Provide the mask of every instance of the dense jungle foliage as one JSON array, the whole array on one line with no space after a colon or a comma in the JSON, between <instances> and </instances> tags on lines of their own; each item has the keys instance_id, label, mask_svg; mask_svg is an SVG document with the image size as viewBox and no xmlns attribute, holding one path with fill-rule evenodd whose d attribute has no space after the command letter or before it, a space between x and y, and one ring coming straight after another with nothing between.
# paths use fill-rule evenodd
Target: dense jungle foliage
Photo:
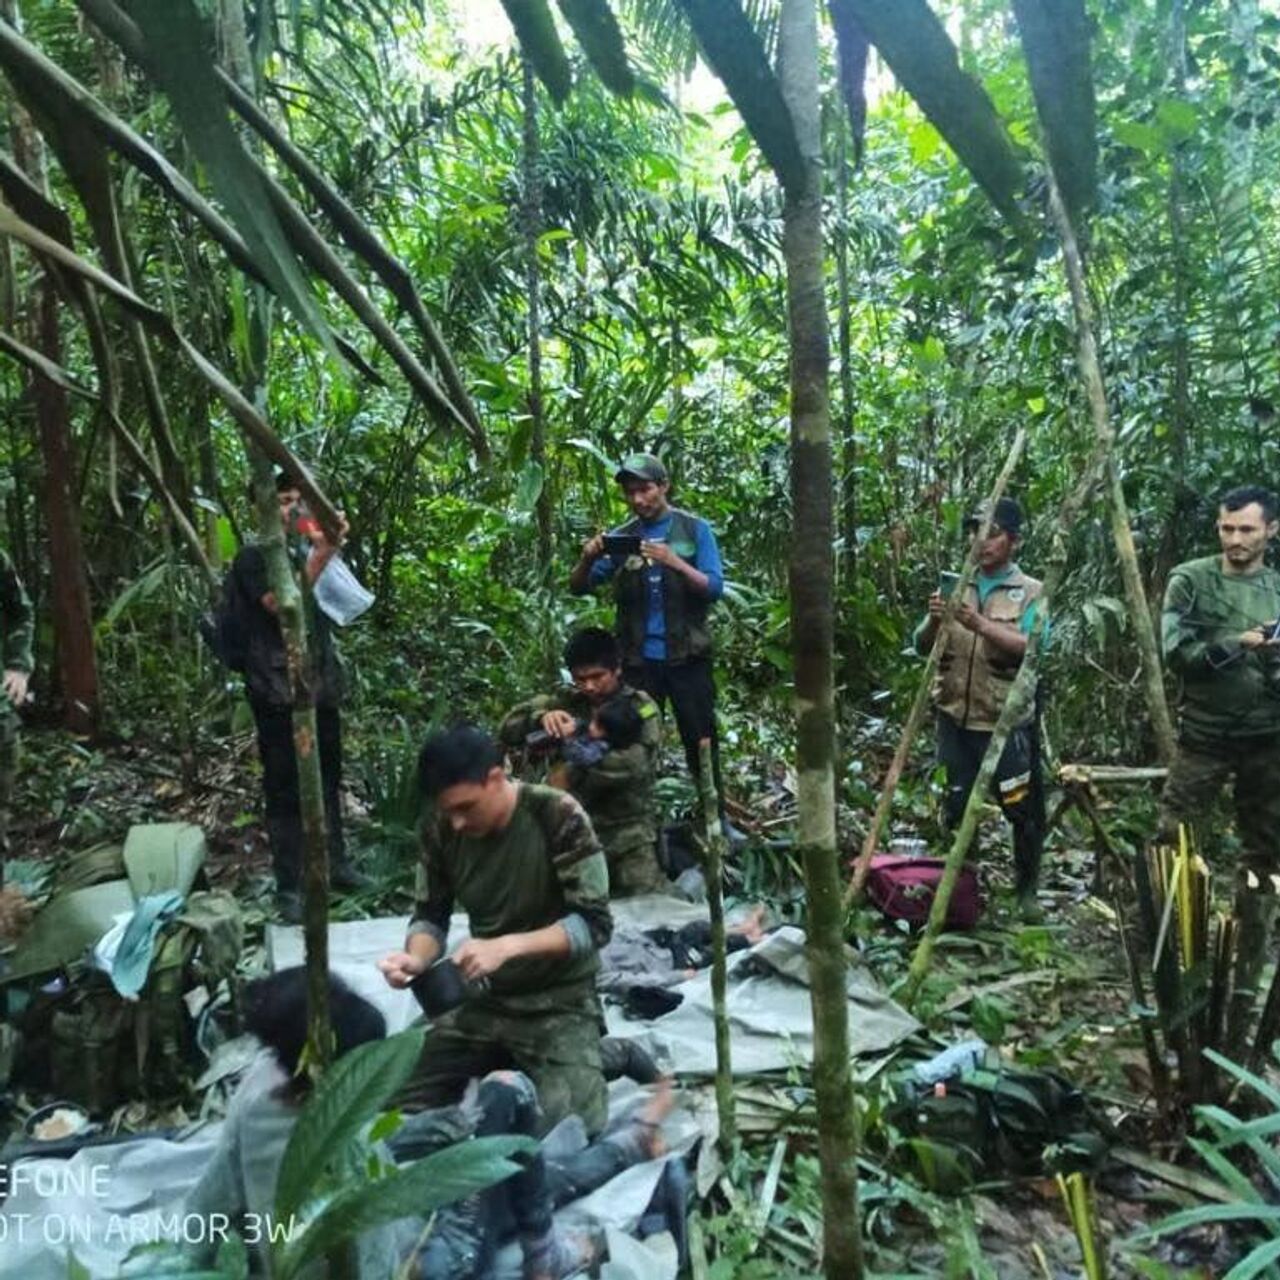
<instances>
[{"instance_id":1,"label":"dense jungle foliage","mask_svg":"<svg viewBox=\"0 0 1280 1280\"><path fill-rule=\"evenodd\" d=\"M349 676L348 781L365 848L397 903L415 811L411 757L427 725L462 713L486 721L558 676L563 640L577 624L611 619L607 602L569 596L566 579L584 538L623 519L614 466L635 450L660 454L673 473L673 498L712 523L730 580L716 617L716 669L729 794L742 813L793 785L790 369L782 191L774 171L697 48L684 0L616 0L635 92L619 94L565 30L571 92L534 76L497 0L202 0L198 3L2 0L0 54L10 144L0 162L6 237L0 263L0 533L37 605L37 667L18 831L92 842L119 816L86 803L103 769L225 788L213 840L234 861L255 818L244 769L251 725L237 681L209 653L196 627L226 564L255 527L242 421L164 326L175 329L244 392L350 522L347 560L378 602L340 641ZM1033 573L1049 558L1052 526L1094 448L1059 240L1043 215L1014 226L872 47L860 116L824 10L820 32L822 208L836 504L835 672L842 858L856 850L923 666L908 641L940 572L963 564L962 519L990 489L1020 427L1028 442L1008 486L1029 514L1021 561ZM1090 0L1087 7L1097 139L1097 192L1080 230L1121 479L1148 598L1157 604L1172 565L1212 550L1216 496L1234 483L1277 483L1280 391L1280 10L1273 0ZM1126 1105L1139 1093L1123 958L1105 922L1087 913L1064 927L985 932L950 954L918 1010L934 1030L972 1028L1036 1066L1063 1060ZM1052 761L1151 765L1157 755L1112 529L1096 494L1071 526L1045 667L1047 737ZM404 267L418 313L353 244L317 191L242 121L239 132L371 305L376 320L354 313L327 270L245 230L274 220L262 191L233 199L239 174L181 93L187 19L199 55L209 32L230 81L243 45L259 109ZM1001 0L932 0L964 70L983 87L1027 173L1026 208L1048 201L1041 126L1013 6ZM948 1177L912 1147L908 1179L869 1172L868 1227L889 1266L903 1230L941 1241L928 1275L1016 1275L984 1261L978 1228L1017 1235L992 1200L957 1218ZM763 1249L750 1213L731 1198L707 1224L715 1277L811 1269L821 1193L810 1142L787 1156L788 1219ZM160 317L147 320L102 289L97 334L64 262L55 299L42 257L11 226L16 213L126 284ZM772 896L784 916L803 917L800 867L781 841L758 840L735 872L735 896ZM959 984L1040 970L1104 993L1080 1015L1060 992L1040 1008L1031 979L986 997ZM921 738L894 817L935 835L938 788ZM1198 1254L1126 1263L1149 1275L1219 1274L1244 1246L1216 1236ZM267 365L254 369L264 292L227 244L258 260L275 302ZM912 1146L879 1114L871 1090L869 1168ZM1119 845L1139 845L1153 806L1145 791L1119 805ZM118 38L123 10L171 63L141 67ZM441 344L423 363L449 394L435 401L406 372L433 321ZM743 9L771 58L778 42L778 5L750 2ZM1063 875L1083 893L1091 871L1071 832L1058 838ZM867 957L888 981L902 977L902 939L870 943ZM70 630L80 592L92 648L69 659ZM754 1187L772 1155L745 1150L734 1175ZM672 812L692 797L682 774L662 784ZM1119 1212L1109 1223L1116 1242L1149 1218ZM470 405L456 396L439 351L448 351ZM207 562L199 566L177 516L189 521ZM1097 1055L1097 1037L1115 1034L1125 1052ZM62 434L49 434L49 395L61 406ZM54 363L33 381L30 347ZM142 818L152 792L124 800Z\"/></svg>"}]
</instances>

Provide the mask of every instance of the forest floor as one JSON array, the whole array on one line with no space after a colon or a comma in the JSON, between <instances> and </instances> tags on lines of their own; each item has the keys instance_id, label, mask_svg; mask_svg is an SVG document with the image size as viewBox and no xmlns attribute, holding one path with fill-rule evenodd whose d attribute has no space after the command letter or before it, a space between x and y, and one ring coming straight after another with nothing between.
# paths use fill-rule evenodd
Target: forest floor
<instances>
[{"instance_id":1,"label":"forest floor","mask_svg":"<svg viewBox=\"0 0 1280 1280\"><path fill-rule=\"evenodd\" d=\"M1125 1242L1172 1210L1202 1203L1206 1180L1187 1162L1186 1133L1160 1124L1111 901L1095 892L1095 853L1068 830L1051 837L1041 896L1044 922L1026 925L1014 914L1005 888L1004 835L997 819L985 826L987 909L979 929L944 935L916 1010L927 1028L864 1087L864 1191L872 1265L879 1276L1070 1277L1081 1275L1081 1254L1050 1159L1019 1165L999 1143L957 1163L949 1142L902 1123L889 1080L948 1045L979 1036L1019 1069L1055 1073L1087 1094L1095 1127L1110 1152L1087 1155L1097 1222L1115 1276L1222 1277L1241 1253L1239 1241L1223 1226L1202 1227L1136 1251ZM202 753L198 778L192 784L171 752L134 743L90 748L51 731L27 734L27 760L14 837L15 853L54 865L71 850L121 838L133 823L182 819L201 825L209 841L207 872L212 885L234 891L244 905L248 944L243 967L261 966L262 926L269 917L270 877L265 838L257 819L257 762L251 733L232 735ZM790 1079L783 1090L802 1103L780 1121L764 1089L740 1151L706 1199L697 1241L710 1280L812 1274L821 1227L810 1099L803 1081ZM391 840L386 796L374 805L352 799L355 846L380 887L366 896L336 901L336 915L407 912L412 875L403 821ZM782 842L780 848L747 847L736 869L738 899L766 900L782 919L796 915L798 873ZM863 911L855 945L890 990L905 972L912 941L906 933ZM786 810L785 768L756 770L783 780L737 809L747 825L777 833ZM149 1117L135 1106L124 1123L143 1128ZM1054 1134L1037 1140L1054 1154Z\"/></svg>"}]
</instances>

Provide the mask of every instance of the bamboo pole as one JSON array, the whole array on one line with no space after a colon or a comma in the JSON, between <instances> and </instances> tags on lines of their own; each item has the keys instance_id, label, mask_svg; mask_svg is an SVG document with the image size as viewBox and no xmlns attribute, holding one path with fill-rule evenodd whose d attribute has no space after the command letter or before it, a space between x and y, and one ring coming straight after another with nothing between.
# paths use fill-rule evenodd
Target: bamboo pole
<instances>
[{"instance_id":1,"label":"bamboo pole","mask_svg":"<svg viewBox=\"0 0 1280 1280\"><path fill-rule=\"evenodd\" d=\"M1084 265L1074 230L1055 179L1050 170L1050 215L1062 243L1062 256L1077 326L1078 362L1098 446L1105 456L1105 476L1110 524L1120 566L1125 595L1140 656L1144 686L1159 758L1167 765L1176 752L1176 736L1165 693L1155 631L1144 588L1119 470L1115 460L1115 436L1111 424L1095 339L1093 313L1087 289Z\"/></svg>"},{"instance_id":2,"label":"bamboo pole","mask_svg":"<svg viewBox=\"0 0 1280 1280\"><path fill-rule=\"evenodd\" d=\"M1053 597L1065 572L1068 536L1077 517L1097 485L1106 461L1106 449L1100 441L1079 482L1061 507L1055 527L1052 552L1024 658L993 731L946 860L945 867L932 904L928 921L918 944L900 996L905 1004L911 1007L929 970L937 937L943 927L954 888L977 827L979 815L1009 734L1025 717L1032 707L1044 623L1051 609Z\"/></svg>"},{"instance_id":3,"label":"bamboo pole","mask_svg":"<svg viewBox=\"0 0 1280 1280\"><path fill-rule=\"evenodd\" d=\"M718 1149L725 1160L732 1154L737 1138L731 1055L731 1039L727 1013L727 951L723 896L723 857L725 840L714 779L710 738L703 738L699 744L699 788L704 820L705 870L712 942L711 986L716 1053L715 1091L719 1126Z\"/></svg>"},{"instance_id":4,"label":"bamboo pole","mask_svg":"<svg viewBox=\"0 0 1280 1280\"><path fill-rule=\"evenodd\" d=\"M980 547L989 530L989 520L972 539L961 579L947 601L943 618L934 638L910 712L885 778L874 814L853 869L844 897L845 910L861 897L873 856L891 809L895 793L913 743L919 732L929 705L934 675L940 658L940 637L953 618L976 574ZM1026 427L1020 426L989 496L986 511L990 514L1003 494L1025 448Z\"/></svg>"}]
</instances>

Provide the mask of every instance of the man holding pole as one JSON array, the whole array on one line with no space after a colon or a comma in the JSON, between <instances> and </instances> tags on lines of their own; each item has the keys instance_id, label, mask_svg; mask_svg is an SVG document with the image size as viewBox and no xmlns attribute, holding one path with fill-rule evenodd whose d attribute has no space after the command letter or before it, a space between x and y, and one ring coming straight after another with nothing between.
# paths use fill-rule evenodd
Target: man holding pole
<instances>
[{"instance_id":1,"label":"man holding pole","mask_svg":"<svg viewBox=\"0 0 1280 1280\"><path fill-rule=\"evenodd\" d=\"M1233 990L1228 1018L1228 1044L1236 1048L1248 1026L1277 903L1280 829L1280 639L1276 635L1280 601L1280 573L1265 564L1266 548L1278 532L1276 494L1257 485L1231 489L1221 499L1216 523L1221 553L1179 564L1168 579L1162 614L1162 641L1165 663L1180 682L1178 749L1160 801L1160 837L1174 843L1180 825L1199 821L1229 780L1233 785L1236 826L1244 850L1236 882L1235 912L1239 925Z\"/></svg>"},{"instance_id":2,"label":"man holding pole","mask_svg":"<svg viewBox=\"0 0 1280 1280\"><path fill-rule=\"evenodd\" d=\"M1023 573L1013 558L1021 540L1022 510L1015 500L1005 496L996 503L979 553L977 577L949 624L942 626L946 603L941 587L930 596L928 614L914 633L916 651L927 655L935 641L941 647L932 695L936 716L938 758L946 772L945 818L949 829L959 825L989 741L1026 652L1042 588L1041 582ZM1034 706L1009 735L994 776L995 796L1013 828L1015 891L1023 914L1034 914L1044 835L1044 801L1041 775L1038 718ZM984 521L985 513L974 513L963 522L966 534L975 535Z\"/></svg>"}]
</instances>

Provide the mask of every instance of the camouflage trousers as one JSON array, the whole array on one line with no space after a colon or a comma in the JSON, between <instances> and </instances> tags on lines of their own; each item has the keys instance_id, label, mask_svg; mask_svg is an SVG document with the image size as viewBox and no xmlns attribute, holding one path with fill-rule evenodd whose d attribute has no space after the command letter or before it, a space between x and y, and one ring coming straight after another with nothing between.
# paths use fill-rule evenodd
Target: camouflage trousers
<instances>
[{"instance_id":1,"label":"camouflage trousers","mask_svg":"<svg viewBox=\"0 0 1280 1280\"><path fill-rule=\"evenodd\" d=\"M1280 736L1181 743L1161 796L1159 815L1161 840L1176 841L1178 825L1200 826L1227 782L1232 784L1236 828L1244 850L1241 871L1253 871L1261 880L1280 872Z\"/></svg>"},{"instance_id":2,"label":"camouflage trousers","mask_svg":"<svg viewBox=\"0 0 1280 1280\"><path fill-rule=\"evenodd\" d=\"M7 852L10 810L16 777L18 758L18 721L16 716L7 714L4 709L0 709L0 856Z\"/></svg>"},{"instance_id":3,"label":"camouflage trousers","mask_svg":"<svg viewBox=\"0 0 1280 1280\"><path fill-rule=\"evenodd\" d=\"M430 1026L418 1063L394 1103L401 1111L412 1112L458 1103L469 1081L499 1070L519 1070L529 1077L536 1087L541 1112L537 1132L540 1137L571 1113L581 1117L590 1137L602 1131L607 1118L607 1092L601 1062L601 1009L593 988L553 1009L528 1009L517 996L504 999L483 996L471 999ZM538 996L532 996L529 1003L540 1003Z\"/></svg>"},{"instance_id":4,"label":"camouflage trousers","mask_svg":"<svg viewBox=\"0 0 1280 1280\"><path fill-rule=\"evenodd\" d=\"M671 883L658 862L655 837L652 829L637 831L632 828L624 828L615 833L596 828L608 862L610 898L619 898L642 894L670 892Z\"/></svg>"}]
</instances>

